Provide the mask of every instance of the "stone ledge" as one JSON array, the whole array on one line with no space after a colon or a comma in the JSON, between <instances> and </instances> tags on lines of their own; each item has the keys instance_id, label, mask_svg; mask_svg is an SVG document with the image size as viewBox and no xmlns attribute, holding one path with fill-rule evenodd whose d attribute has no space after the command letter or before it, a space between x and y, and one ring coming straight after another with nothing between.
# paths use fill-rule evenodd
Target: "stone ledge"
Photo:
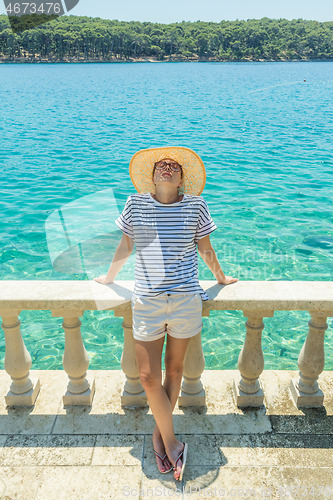
<instances>
[{"instance_id":1,"label":"stone ledge","mask_svg":"<svg viewBox=\"0 0 333 500\"><path fill-rule=\"evenodd\" d=\"M134 281L123 280L107 285L102 285L93 281L76 281L71 280L51 281L29 280L2 280L0 284L0 314L16 313L21 310L55 310L59 313L71 310L81 315L83 310L100 310L113 309L123 305L130 305ZM231 285L220 285L215 281L208 281L200 280L200 284L210 297L205 305L211 310L299 310L314 311L325 316L333 316L333 281L240 281Z\"/></svg>"}]
</instances>

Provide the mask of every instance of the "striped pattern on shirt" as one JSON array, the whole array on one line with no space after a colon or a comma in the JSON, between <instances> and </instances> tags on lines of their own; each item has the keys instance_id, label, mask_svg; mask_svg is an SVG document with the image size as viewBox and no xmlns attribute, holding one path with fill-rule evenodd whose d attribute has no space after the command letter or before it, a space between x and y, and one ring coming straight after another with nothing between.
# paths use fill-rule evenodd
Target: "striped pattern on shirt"
<instances>
[{"instance_id":1,"label":"striped pattern on shirt","mask_svg":"<svg viewBox=\"0 0 333 500\"><path fill-rule=\"evenodd\" d=\"M171 204L163 204L158 202L148 193L129 195L122 213L115 222L124 233L134 240L136 246L135 283L133 298L144 296L155 296L166 293L183 293L190 294L200 293L202 300L208 300L207 294L200 286L198 278L198 266L196 245L198 240L209 234L217 228L210 215L206 201L200 196L184 195L182 201Z\"/></svg>"}]
</instances>

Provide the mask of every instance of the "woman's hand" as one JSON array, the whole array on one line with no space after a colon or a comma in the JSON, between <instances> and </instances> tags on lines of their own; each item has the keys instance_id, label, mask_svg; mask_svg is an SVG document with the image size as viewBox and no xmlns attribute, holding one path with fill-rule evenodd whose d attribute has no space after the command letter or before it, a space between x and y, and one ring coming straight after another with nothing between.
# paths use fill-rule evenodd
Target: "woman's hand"
<instances>
[{"instance_id":1,"label":"woman's hand","mask_svg":"<svg viewBox=\"0 0 333 500\"><path fill-rule=\"evenodd\" d=\"M102 284L106 284L113 283L113 281L107 281L107 276L105 275L101 275L98 277L94 278L94 282L95 281Z\"/></svg>"},{"instance_id":2,"label":"woman's hand","mask_svg":"<svg viewBox=\"0 0 333 500\"><path fill-rule=\"evenodd\" d=\"M225 279L223 280L218 280L218 284L228 285L229 284L239 281L239 279L235 278L230 277L232 276L225 276Z\"/></svg>"}]
</instances>

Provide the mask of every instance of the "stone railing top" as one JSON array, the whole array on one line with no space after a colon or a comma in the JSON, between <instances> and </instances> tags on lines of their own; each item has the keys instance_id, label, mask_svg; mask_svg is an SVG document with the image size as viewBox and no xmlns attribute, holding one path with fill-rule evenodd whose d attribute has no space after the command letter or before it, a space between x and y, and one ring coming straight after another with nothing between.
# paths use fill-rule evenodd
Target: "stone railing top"
<instances>
[{"instance_id":1,"label":"stone railing top","mask_svg":"<svg viewBox=\"0 0 333 500\"><path fill-rule=\"evenodd\" d=\"M14 281L0 281L0 313L16 312L22 310L38 310L75 311L112 309L130 302L135 281L122 281L118 280L111 284L104 285L91 281L40 281L28 280ZM241 281L226 286L217 284L216 281L200 281L200 284L209 296L209 301L204 302L206 308L213 310L301 310L314 311L333 317L333 281Z\"/></svg>"}]
</instances>

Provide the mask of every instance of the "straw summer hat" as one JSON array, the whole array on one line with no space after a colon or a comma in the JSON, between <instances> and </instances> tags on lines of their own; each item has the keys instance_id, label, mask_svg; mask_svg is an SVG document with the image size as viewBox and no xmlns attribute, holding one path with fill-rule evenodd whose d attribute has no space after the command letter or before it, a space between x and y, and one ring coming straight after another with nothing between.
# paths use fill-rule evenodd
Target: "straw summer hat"
<instances>
[{"instance_id":1,"label":"straw summer hat","mask_svg":"<svg viewBox=\"0 0 333 500\"><path fill-rule=\"evenodd\" d=\"M206 174L204 164L200 157L192 150L187 147L174 147L152 148L141 150L135 153L131 159L129 166L129 171L131 179L136 190L140 193L156 192L152 177L153 168L155 163L167 158L175 161L182 166L183 174L183 183L178 192L199 196L203 191L206 179Z\"/></svg>"}]
</instances>

